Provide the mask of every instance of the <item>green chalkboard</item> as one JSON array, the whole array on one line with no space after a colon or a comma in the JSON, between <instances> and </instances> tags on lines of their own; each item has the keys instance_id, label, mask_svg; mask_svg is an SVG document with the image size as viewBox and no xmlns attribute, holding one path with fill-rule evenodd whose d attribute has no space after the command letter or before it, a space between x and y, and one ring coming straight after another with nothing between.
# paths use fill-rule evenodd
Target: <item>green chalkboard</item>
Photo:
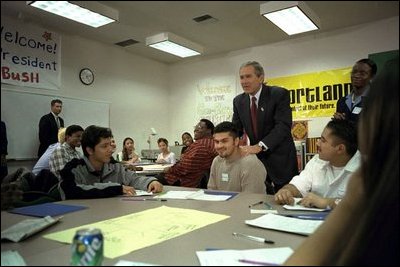
<instances>
[{"instance_id":1,"label":"green chalkboard","mask_svg":"<svg viewBox=\"0 0 400 267\"><path fill-rule=\"evenodd\" d=\"M379 53L369 54L368 58L374 61L377 65L378 71L377 69L377 73L378 75L380 71L383 67L386 62L387 61L394 58L399 57L399 50L390 50L392 51L381 52Z\"/></svg>"}]
</instances>

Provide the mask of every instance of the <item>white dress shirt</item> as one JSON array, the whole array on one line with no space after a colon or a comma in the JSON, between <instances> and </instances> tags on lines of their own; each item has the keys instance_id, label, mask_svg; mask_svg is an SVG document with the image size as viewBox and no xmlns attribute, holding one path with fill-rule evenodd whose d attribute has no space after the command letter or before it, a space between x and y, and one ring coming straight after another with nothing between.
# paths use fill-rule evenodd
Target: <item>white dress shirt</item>
<instances>
[{"instance_id":1,"label":"white dress shirt","mask_svg":"<svg viewBox=\"0 0 400 267\"><path fill-rule=\"evenodd\" d=\"M320 159L317 153L307 164L302 172L291 180L289 184L293 185L299 190L303 197L309 192L312 192L324 198L343 198L347 187L348 181L352 174L359 168L361 161L361 156L358 150L354 155L338 174L336 176L334 170L329 162Z\"/></svg>"}]
</instances>

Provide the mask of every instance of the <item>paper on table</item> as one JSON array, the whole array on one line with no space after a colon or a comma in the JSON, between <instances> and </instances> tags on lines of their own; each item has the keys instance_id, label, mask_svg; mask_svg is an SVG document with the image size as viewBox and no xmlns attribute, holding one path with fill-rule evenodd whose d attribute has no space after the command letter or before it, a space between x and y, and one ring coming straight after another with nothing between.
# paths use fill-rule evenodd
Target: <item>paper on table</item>
<instances>
[{"instance_id":1,"label":"paper on table","mask_svg":"<svg viewBox=\"0 0 400 267\"><path fill-rule=\"evenodd\" d=\"M168 191L167 193L156 196L153 198L172 199L191 199L196 200L215 201L224 201L232 197L232 195L230 194L224 195L206 194L203 190L200 190L196 191Z\"/></svg>"},{"instance_id":2,"label":"paper on table","mask_svg":"<svg viewBox=\"0 0 400 267\"><path fill-rule=\"evenodd\" d=\"M6 250L8 251L1 251L1 266L26 266L26 264L24 260L20 254L16 251Z\"/></svg>"},{"instance_id":3,"label":"paper on table","mask_svg":"<svg viewBox=\"0 0 400 267\"><path fill-rule=\"evenodd\" d=\"M324 221L299 219L272 214L267 214L252 220L246 220L245 223L250 225L268 229L278 230L281 231L295 233L303 235L308 235L313 233Z\"/></svg>"},{"instance_id":4,"label":"paper on table","mask_svg":"<svg viewBox=\"0 0 400 267\"><path fill-rule=\"evenodd\" d=\"M271 213L274 214L278 214L278 211L277 210L273 210L269 209L268 210L262 209L258 210L260 209L250 209L250 213L253 214L267 214Z\"/></svg>"},{"instance_id":5,"label":"paper on table","mask_svg":"<svg viewBox=\"0 0 400 267\"><path fill-rule=\"evenodd\" d=\"M114 266L158 266L160 265L151 264L142 262L132 261L123 260L119 260Z\"/></svg>"},{"instance_id":6,"label":"paper on table","mask_svg":"<svg viewBox=\"0 0 400 267\"><path fill-rule=\"evenodd\" d=\"M239 262L239 259L254 260L261 262L266 262L274 264L282 264L293 252L292 248L286 247L279 248L266 248L260 249L238 250L222 250L200 251L196 252L198 258L201 266L235 266L250 265L252 264Z\"/></svg>"},{"instance_id":7,"label":"paper on table","mask_svg":"<svg viewBox=\"0 0 400 267\"><path fill-rule=\"evenodd\" d=\"M14 242L18 242L44 229L58 222L62 217L61 217L55 219L49 216L45 216L47 217L36 219L27 219L20 222L8 228L1 232L1 239L7 239Z\"/></svg>"},{"instance_id":8,"label":"paper on table","mask_svg":"<svg viewBox=\"0 0 400 267\"><path fill-rule=\"evenodd\" d=\"M285 205L282 207L288 210L295 210L312 211L325 211L328 209L312 208L305 207L299 204L295 204L297 203L302 199L300 198L294 198L294 203L296 203L292 206L293 205Z\"/></svg>"},{"instance_id":9,"label":"paper on table","mask_svg":"<svg viewBox=\"0 0 400 267\"><path fill-rule=\"evenodd\" d=\"M155 198L159 198L174 199L187 199L187 195L188 196L192 194L196 191L172 191L174 190L161 194L153 197Z\"/></svg>"}]
</instances>

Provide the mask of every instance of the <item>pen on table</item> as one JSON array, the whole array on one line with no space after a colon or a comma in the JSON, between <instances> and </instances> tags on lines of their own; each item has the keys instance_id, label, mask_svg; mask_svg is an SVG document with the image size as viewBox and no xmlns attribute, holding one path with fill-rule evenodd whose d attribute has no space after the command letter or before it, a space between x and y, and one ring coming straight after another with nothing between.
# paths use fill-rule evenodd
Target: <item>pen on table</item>
<instances>
[{"instance_id":1,"label":"pen on table","mask_svg":"<svg viewBox=\"0 0 400 267\"><path fill-rule=\"evenodd\" d=\"M238 237L242 237L250 240L263 243L274 244L275 242L271 240L268 240L264 238L248 235L240 233L233 232L233 235Z\"/></svg>"},{"instance_id":2,"label":"pen on table","mask_svg":"<svg viewBox=\"0 0 400 267\"><path fill-rule=\"evenodd\" d=\"M168 200L166 199L160 199L156 198L158 199L150 198L145 199L129 198L122 198L122 200L127 201L161 201L163 202Z\"/></svg>"},{"instance_id":3,"label":"pen on table","mask_svg":"<svg viewBox=\"0 0 400 267\"><path fill-rule=\"evenodd\" d=\"M252 204L249 205L249 209L250 208L257 205L261 204L265 201L259 201L259 202Z\"/></svg>"},{"instance_id":4,"label":"pen on table","mask_svg":"<svg viewBox=\"0 0 400 267\"><path fill-rule=\"evenodd\" d=\"M278 264L265 262L252 260L242 259L238 259L239 262L243 263L247 263L260 265L265 266L278 266Z\"/></svg>"}]
</instances>

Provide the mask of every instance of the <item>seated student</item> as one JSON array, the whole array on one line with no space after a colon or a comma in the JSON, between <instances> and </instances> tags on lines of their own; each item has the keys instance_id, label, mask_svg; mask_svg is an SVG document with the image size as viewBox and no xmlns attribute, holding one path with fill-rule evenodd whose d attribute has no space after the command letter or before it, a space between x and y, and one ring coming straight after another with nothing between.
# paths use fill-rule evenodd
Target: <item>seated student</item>
<instances>
[{"instance_id":1,"label":"seated student","mask_svg":"<svg viewBox=\"0 0 400 267\"><path fill-rule=\"evenodd\" d=\"M135 152L134 141L132 138L128 137L126 137L123 142L123 150L117 154L116 160L124 164L131 164L136 163L141 161L140 157Z\"/></svg>"},{"instance_id":2,"label":"seated student","mask_svg":"<svg viewBox=\"0 0 400 267\"><path fill-rule=\"evenodd\" d=\"M230 191L260 193L264 194L266 192L265 183L266 171L264 166L254 153L243 157L239 145L239 132L233 123L226 121L217 125L214 129L214 139L215 149L219 155L214 158L211 166L210 177L208 183L208 189Z\"/></svg>"},{"instance_id":3,"label":"seated student","mask_svg":"<svg viewBox=\"0 0 400 267\"><path fill-rule=\"evenodd\" d=\"M360 165L360 154L357 150L357 134L355 126L352 122L345 120L332 119L326 126L321 135L321 137L317 144L318 152L307 164L302 172L291 180L290 183L284 186L275 195L275 201L279 204L294 204L294 197L303 197L299 204L306 207L329 208L333 208L338 204L345 194L348 181L351 175L357 170Z\"/></svg>"},{"instance_id":4,"label":"seated student","mask_svg":"<svg viewBox=\"0 0 400 267\"><path fill-rule=\"evenodd\" d=\"M190 133L186 132L185 131L182 135L182 144L184 145L181 150L181 155L185 153L185 152L193 142L193 138Z\"/></svg>"},{"instance_id":5,"label":"seated student","mask_svg":"<svg viewBox=\"0 0 400 267\"><path fill-rule=\"evenodd\" d=\"M58 135L58 143L52 144L50 145L44 153L39 159L33 168L32 173L36 175L38 175L39 174L41 170L46 169L50 170L50 158L52 154L55 149L60 147L65 141L65 136L66 128L59 128Z\"/></svg>"},{"instance_id":6,"label":"seated student","mask_svg":"<svg viewBox=\"0 0 400 267\"><path fill-rule=\"evenodd\" d=\"M83 129L77 125L72 125L59 131L58 138L60 142L64 140L63 144L55 148L49 159L47 168L45 162L47 153L51 146L46 151L39 160L34 169L38 173L31 172L24 168L19 168L4 184L4 188L12 193L16 191L8 190L14 186L18 187L18 192L21 192L21 198L18 200L14 198L6 198L6 201L13 201L5 206L12 207L10 206L19 207L33 205L61 200L57 187L59 179L54 172L58 174L58 170L63 168L66 163L71 159L77 157L81 157L79 153L75 148L80 146L80 140Z\"/></svg>"},{"instance_id":7,"label":"seated student","mask_svg":"<svg viewBox=\"0 0 400 267\"><path fill-rule=\"evenodd\" d=\"M116 151L116 146L117 148L116 142L114 137L112 135L111 140L112 153L113 155Z\"/></svg>"},{"instance_id":8,"label":"seated student","mask_svg":"<svg viewBox=\"0 0 400 267\"><path fill-rule=\"evenodd\" d=\"M127 195L135 195L135 189L145 190L156 193L162 191L163 187L155 177L139 176L134 172L126 169L119 163L110 163L112 152L111 139L112 133L110 129L93 125L86 128L82 136L82 147L84 154L83 159L74 159L68 163L61 172L60 191L62 199L100 198L105 197L110 197L124 194Z\"/></svg>"},{"instance_id":9,"label":"seated student","mask_svg":"<svg viewBox=\"0 0 400 267\"><path fill-rule=\"evenodd\" d=\"M161 152L157 157L156 163L165 164L169 163L171 164L175 164L176 162L175 155L174 153L169 151L168 144L168 140L164 138L159 138L157 142L158 144L158 146Z\"/></svg>"},{"instance_id":10,"label":"seated student","mask_svg":"<svg viewBox=\"0 0 400 267\"><path fill-rule=\"evenodd\" d=\"M205 173L208 173L213 160L216 155L216 152L214 148L214 142L212 137L214 126L212 122L206 119L201 119L199 123L195 126L194 135L196 140L185 153L185 156L178 162L171 167L165 168L164 172L156 177L165 185L178 185L186 187L192 187L196 188L200 186L201 180Z\"/></svg>"},{"instance_id":11,"label":"seated student","mask_svg":"<svg viewBox=\"0 0 400 267\"><path fill-rule=\"evenodd\" d=\"M306 266L384 266L397 265L400 259L399 246L399 176L399 56L393 60L388 61L371 85L370 91L362 112L358 126L359 146L362 156L361 168L351 177L346 195L337 207L332 211L323 224L298 247L285 263L285 265Z\"/></svg>"},{"instance_id":12,"label":"seated student","mask_svg":"<svg viewBox=\"0 0 400 267\"><path fill-rule=\"evenodd\" d=\"M65 164L74 158L81 158L81 154L75 149L81 146L81 139L83 131L82 127L78 125L72 125L67 127L65 134L65 141L60 147L55 149L50 158L49 166L50 164L50 170L56 177L60 179L59 171L64 168Z\"/></svg>"}]
</instances>

